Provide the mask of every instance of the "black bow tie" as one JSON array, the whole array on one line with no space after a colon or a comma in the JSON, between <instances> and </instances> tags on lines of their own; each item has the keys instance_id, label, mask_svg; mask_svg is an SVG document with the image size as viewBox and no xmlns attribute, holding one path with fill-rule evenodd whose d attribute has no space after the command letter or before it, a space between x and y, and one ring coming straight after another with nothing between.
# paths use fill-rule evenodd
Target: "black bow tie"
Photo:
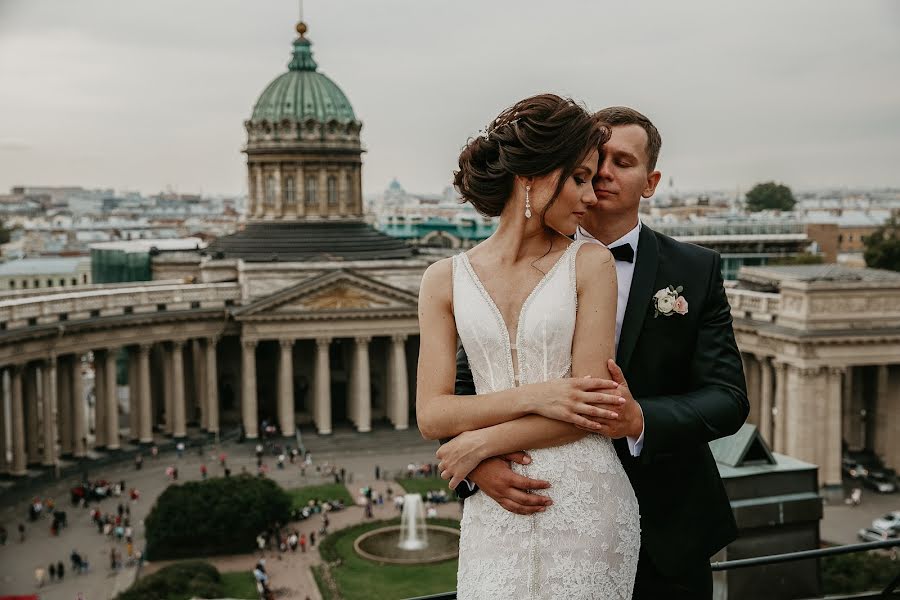
<instances>
[{"instance_id":1,"label":"black bow tie","mask_svg":"<svg viewBox=\"0 0 900 600\"><path fill-rule=\"evenodd\" d=\"M632 263L634 259L634 251L631 245L627 243L609 248L616 261L622 261Z\"/></svg>"}]
</instances>

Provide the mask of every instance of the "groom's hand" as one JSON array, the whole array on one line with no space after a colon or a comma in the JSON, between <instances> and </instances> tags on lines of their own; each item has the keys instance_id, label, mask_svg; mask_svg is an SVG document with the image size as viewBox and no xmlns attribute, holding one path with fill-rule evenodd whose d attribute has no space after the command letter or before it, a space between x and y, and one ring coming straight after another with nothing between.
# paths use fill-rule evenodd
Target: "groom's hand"
<instances>
[{"instance_id":1,"label":"groom's hand","mask_svg":"<svg viewBox=\"0 0 900 600\"><path fill-rule=\"evenodd\" d=\"M614 439L626 437L638 438L644 430L643 412L632 395L623 373L614 360L610 359L607 363L612 380L600 380L596 381L605 389L603 396L603 402L597 405L607 404L618 413L618 419L610 419L598 417L588 417L601 426L599 430L582 428L593 433L599 433ZM618 404L623 398L625 404Z\"/></svg>"},{"instance_id":2,"label":"groom's hand","mask_svg":"<svg viewBox=\"0 0 900 600\"><path fill-rule=\"evenodd\" d=\"M531 493L530 490L550 488L550 482L532 479L513 472L510 466L510 461L525 465L531 462L530 457L523 452L515 452L504 456L485 459L470 474L468 479L477 484L481 491L489 496L505 509L516 514L527 515L544 511L553 503L549 497Z\"/></svg>"}]
</instances>

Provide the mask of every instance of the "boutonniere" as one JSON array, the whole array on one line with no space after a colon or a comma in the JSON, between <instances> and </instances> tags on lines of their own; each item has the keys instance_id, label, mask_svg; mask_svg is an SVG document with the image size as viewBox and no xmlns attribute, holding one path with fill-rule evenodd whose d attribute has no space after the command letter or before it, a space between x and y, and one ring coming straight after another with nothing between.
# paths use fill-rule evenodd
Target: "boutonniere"
<instances>
[{"instance_id":1,"label":"boutonniere","mask_svg":"<svg viewBox=\"0 0 900 600\"><path fill-rule=\"evenodd\" d=\"M675 287L671 285L656 292L653 298L654 318L661 315L666 316L670 316L676 313L682 315L688 314L688 302L681 294L683 287L681 286Z\"/></svg>"}]
</instances>

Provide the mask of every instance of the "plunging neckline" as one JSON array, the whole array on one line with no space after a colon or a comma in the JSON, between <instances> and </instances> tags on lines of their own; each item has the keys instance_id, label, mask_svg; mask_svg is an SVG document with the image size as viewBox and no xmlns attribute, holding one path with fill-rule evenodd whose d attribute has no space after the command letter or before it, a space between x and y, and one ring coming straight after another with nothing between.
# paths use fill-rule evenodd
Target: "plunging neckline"
<instances>
[{"instance_id":1,"label":"plunging neckline","mask_svg":"<svg viewBox=\"0 0 900 600\"><path fill-rule=\"evenodd\" d=\"M579 245L575 240L566 247L561 255L551 267L534 286L522 304L515 322L516 328L515 348L516 352L515 369L513 364L512 349L512 336L502 312L486 288L472 265L466 252L461 253L467 270L479 291L505 332L504 340L508 367L514 388L519 385L519 375L521 371L520 354L521 340L521 322L530 303L567 257L573 246Z\"/></svg>"}]
</instances>

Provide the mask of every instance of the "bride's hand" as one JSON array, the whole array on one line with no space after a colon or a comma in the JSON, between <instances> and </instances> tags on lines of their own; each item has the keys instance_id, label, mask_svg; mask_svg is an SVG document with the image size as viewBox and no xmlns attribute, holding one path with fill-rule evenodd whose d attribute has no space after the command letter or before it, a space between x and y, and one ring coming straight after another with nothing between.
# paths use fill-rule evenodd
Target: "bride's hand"
<instances>
[{"instance_id":1,"label":"bride's hand","mask_svg":"<svg viewBox=\"0 0 900 600\"><path fill-rule=\"evenodd\" d=\"M466 431L439 447L436 456L440 461L438 467L441 478L450 481L449 487L454 490L487 456L483 455L484 447L483 435L478 431Z\"/></svg>"},{"instance_id":2,"label":"bride's hand","mask_svg":"<svg viewBox=\"0 0 900 600\"><path fill-rule=\"evenodd\" d=\"M608 386L609 382L603 379L588 376L580 378L566 378L553 380L533 385L530 412L552 419L573 424L580 428L594 432L601 432L602 426L592 419L599 418L611 420L619 419L618 409L625 401L620 397L606 392L611 391Z\"/></svg>"}]
</instances>

